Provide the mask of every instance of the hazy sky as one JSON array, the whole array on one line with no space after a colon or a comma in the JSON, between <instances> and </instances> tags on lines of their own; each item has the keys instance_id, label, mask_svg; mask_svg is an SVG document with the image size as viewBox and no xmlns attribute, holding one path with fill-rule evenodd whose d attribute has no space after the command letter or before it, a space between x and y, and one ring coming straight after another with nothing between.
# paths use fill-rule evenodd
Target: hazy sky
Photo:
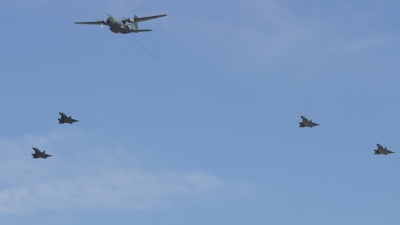
<instances>
[{"instance_id":1,"label":"hazy sky","mask_svg":"<svg viewBox=\"0 0 400 225\"><path fill-rule=\"evenodd\" d=\"M400 2L392 0L368 1L264 0L204 1L53 0L0 1L1 37L0 128L0 224L21 225L117 224L232 225L299 224L354 225L399 224L400 180L400 144L398 136L400 129L400 80L399 75L400 63ZM114 34L107 27L75 25L74 21L93 21L107 19L106 12L118 18L169 14L163 18L139 23L139 28L155 31L133 35L155 58L148 56L130 35ZM311 129L298 127L302 115L322 125ZM373 154L377 142L397 153L387 156ZM58 124L59 111L79 120L76 124ZM33 146L54 156L47 159L32 159Z\"/></svg>"}]
</instances>

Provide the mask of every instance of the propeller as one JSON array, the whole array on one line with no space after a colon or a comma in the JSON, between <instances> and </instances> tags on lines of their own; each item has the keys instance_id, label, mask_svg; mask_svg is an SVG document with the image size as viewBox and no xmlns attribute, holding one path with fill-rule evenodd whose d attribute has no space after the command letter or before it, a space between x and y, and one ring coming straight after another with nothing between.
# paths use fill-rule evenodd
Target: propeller
<instances>
[{"instance_id":1,"label":"propeller","mask_svg":"<svg viewBox=\"0 0 400 225\"><path fill-rule=\"evenodd\" d=\"M101 24L101 28L103 28L103 25L107 25L109 22L109 18L106 19L108 20L103 20L103 23ZM110 14L106 13L109 17L113 18Z\"/></svg>"}]
</instances>

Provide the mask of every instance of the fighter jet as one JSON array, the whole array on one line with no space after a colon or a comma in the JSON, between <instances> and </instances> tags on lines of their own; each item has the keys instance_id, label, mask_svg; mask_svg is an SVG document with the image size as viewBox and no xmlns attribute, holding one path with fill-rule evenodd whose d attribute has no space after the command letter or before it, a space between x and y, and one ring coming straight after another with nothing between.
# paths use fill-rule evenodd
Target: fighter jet
<instances>
[{"instance_id":1,"label":"fighter jet","mask_svg":"<svg viewBox=\"0 0 400 225\"><path fill-rule=\"evenodd\" d=\"M38 158L42 158L46 159L48 157L52 157L52 155L49 155L44 152L46 151L41 152L38 148L32 147L32 148L35 152L36 153L32 153L33 158L37 159Z\"/></svg>"},{"instance_id":2,"label":"fighter jet","mask_svg":"<svg viewBox=\"0 0 400 225\"><path fill-rule=\"evenodd\" d=\"M303 122L299 122L300 126L298 127L308 127L312 128L314 126L318 126L320 125L311 121L313 120L308 120L306 117L302 116L301 115L302 121Z\"/></svg>"},{"instance_id":3,"label":"fighter jet","mask_svg":"<svg viewBox=\"0 0 400 225\"><path fill-rule=\"evenodd\" d=\"M59 112L59 113L61 116L61 118L58 118L59 122L59 124L69 123L70 124L75 123L73 122L77 122L80 120L76 120L70 117L72 116L69 116L69 117L64 114L65 113Z\"/></svg>"},{"instance_id":4,"label":"fighter jet","mask_svg":"<svg viewBox=\"0 0 400 225\"><path fill-rule=\"evenodd\" d=\"M101 25L102 28L103 26L104 25L109 26L111 31L115 33L120 33L122 34L143 32L152 31L151 29L145 29L139 30L138 27L138 22L154 19L162 17L167 16L166 14L159 15L146 17L142 17L140 18L135 15L134 18L125 18L122 20L117 19L107 14L109 17L105 20L102 21L100 20L92 22L75 22L75 24L97 25Z\"/></svg>"},{"instance_id":5,"label":"fighter jet","mask_svg":"<svg viewBox=\"0 0 400 225\"><path fill-rule=\"evenodd\" d=\"M384 148L379 144L377 144L378 148L377 150L373 150L376 152L374 154L378 155L382 154L387 155L392 153L396 153L394 152L393 152L387 149L386 147Z\"/></svg>"}]
</instances>

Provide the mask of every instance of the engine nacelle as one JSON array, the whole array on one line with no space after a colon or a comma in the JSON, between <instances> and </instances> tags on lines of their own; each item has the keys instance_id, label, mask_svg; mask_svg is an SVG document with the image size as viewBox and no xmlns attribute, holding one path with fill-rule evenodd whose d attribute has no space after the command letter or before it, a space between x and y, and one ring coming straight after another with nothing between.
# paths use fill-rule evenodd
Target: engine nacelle
<instances>
[{"instance_id":1,"label":"engine nacelle","mask_svg":"<svg viewBox=\"0 0 400 225\"><path fill-rule=\"evenodd\" d=\"M118 30L114 30L111 26L110 28L110 32L111 31L115 33L118 33Z\"/></svg>"}]
</instances>

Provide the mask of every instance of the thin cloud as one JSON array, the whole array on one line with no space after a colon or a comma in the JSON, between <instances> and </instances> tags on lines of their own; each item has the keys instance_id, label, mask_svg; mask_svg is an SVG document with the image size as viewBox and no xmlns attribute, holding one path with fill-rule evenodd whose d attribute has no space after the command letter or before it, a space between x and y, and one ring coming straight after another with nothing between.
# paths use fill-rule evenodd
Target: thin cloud
<instances>
[{"instance_id":1,"label":"thin cloud","mask_svg":"<svg viewBox=\"0 0 400 225\"><path fill-rule=\"evenodd\" d=\"M98 175L92 176L84 174L79 177L68 179L49 180L42 183L38 182L27 184L22 183L13 187L0 191L0 214L14 214L38 212L48 210L84 209L111 210L147 210L159 207L164 205L168 205L168 199L204 196L209 192L223 187L224 183L215 176L202 173L165 173L157 174L135 169L127 169L109 170L105 168Z\"/></svg>"},{"instance_id":2,"label":"thin cloud","mask_svg":"<svg viewBox=\"0 0 400 225\"><path fill-rule=\"evenodd\" d=\"M38 142L55 148L60 141L59 137L65 137L64 133L53 133L47 136L43 135L39 136L29 135L12 140L8 139L0 139L0 148L5 157L0 158L1 171L10 171L6 174L1 175L0 190L0 214L22 214L37 213L48 210L104 210L108 211L117 210L148 210L169 205L169 199L201 199L213 196L213 193L228 192L232 190L226 183L214 175L203 172L187 172L181 171L149 172L136 167L111 164L106 162L89 162L84 163L72 161L65 162L61 159L55 157L44 160L34 160L30 157L25 157L29 154L26 149L29 142ZM106 155L99 158L112 158L112 155ZM69 141L79 139L71 135ZM119 159L111 159L115 162Z\"/></svg>"}]
</instances>

